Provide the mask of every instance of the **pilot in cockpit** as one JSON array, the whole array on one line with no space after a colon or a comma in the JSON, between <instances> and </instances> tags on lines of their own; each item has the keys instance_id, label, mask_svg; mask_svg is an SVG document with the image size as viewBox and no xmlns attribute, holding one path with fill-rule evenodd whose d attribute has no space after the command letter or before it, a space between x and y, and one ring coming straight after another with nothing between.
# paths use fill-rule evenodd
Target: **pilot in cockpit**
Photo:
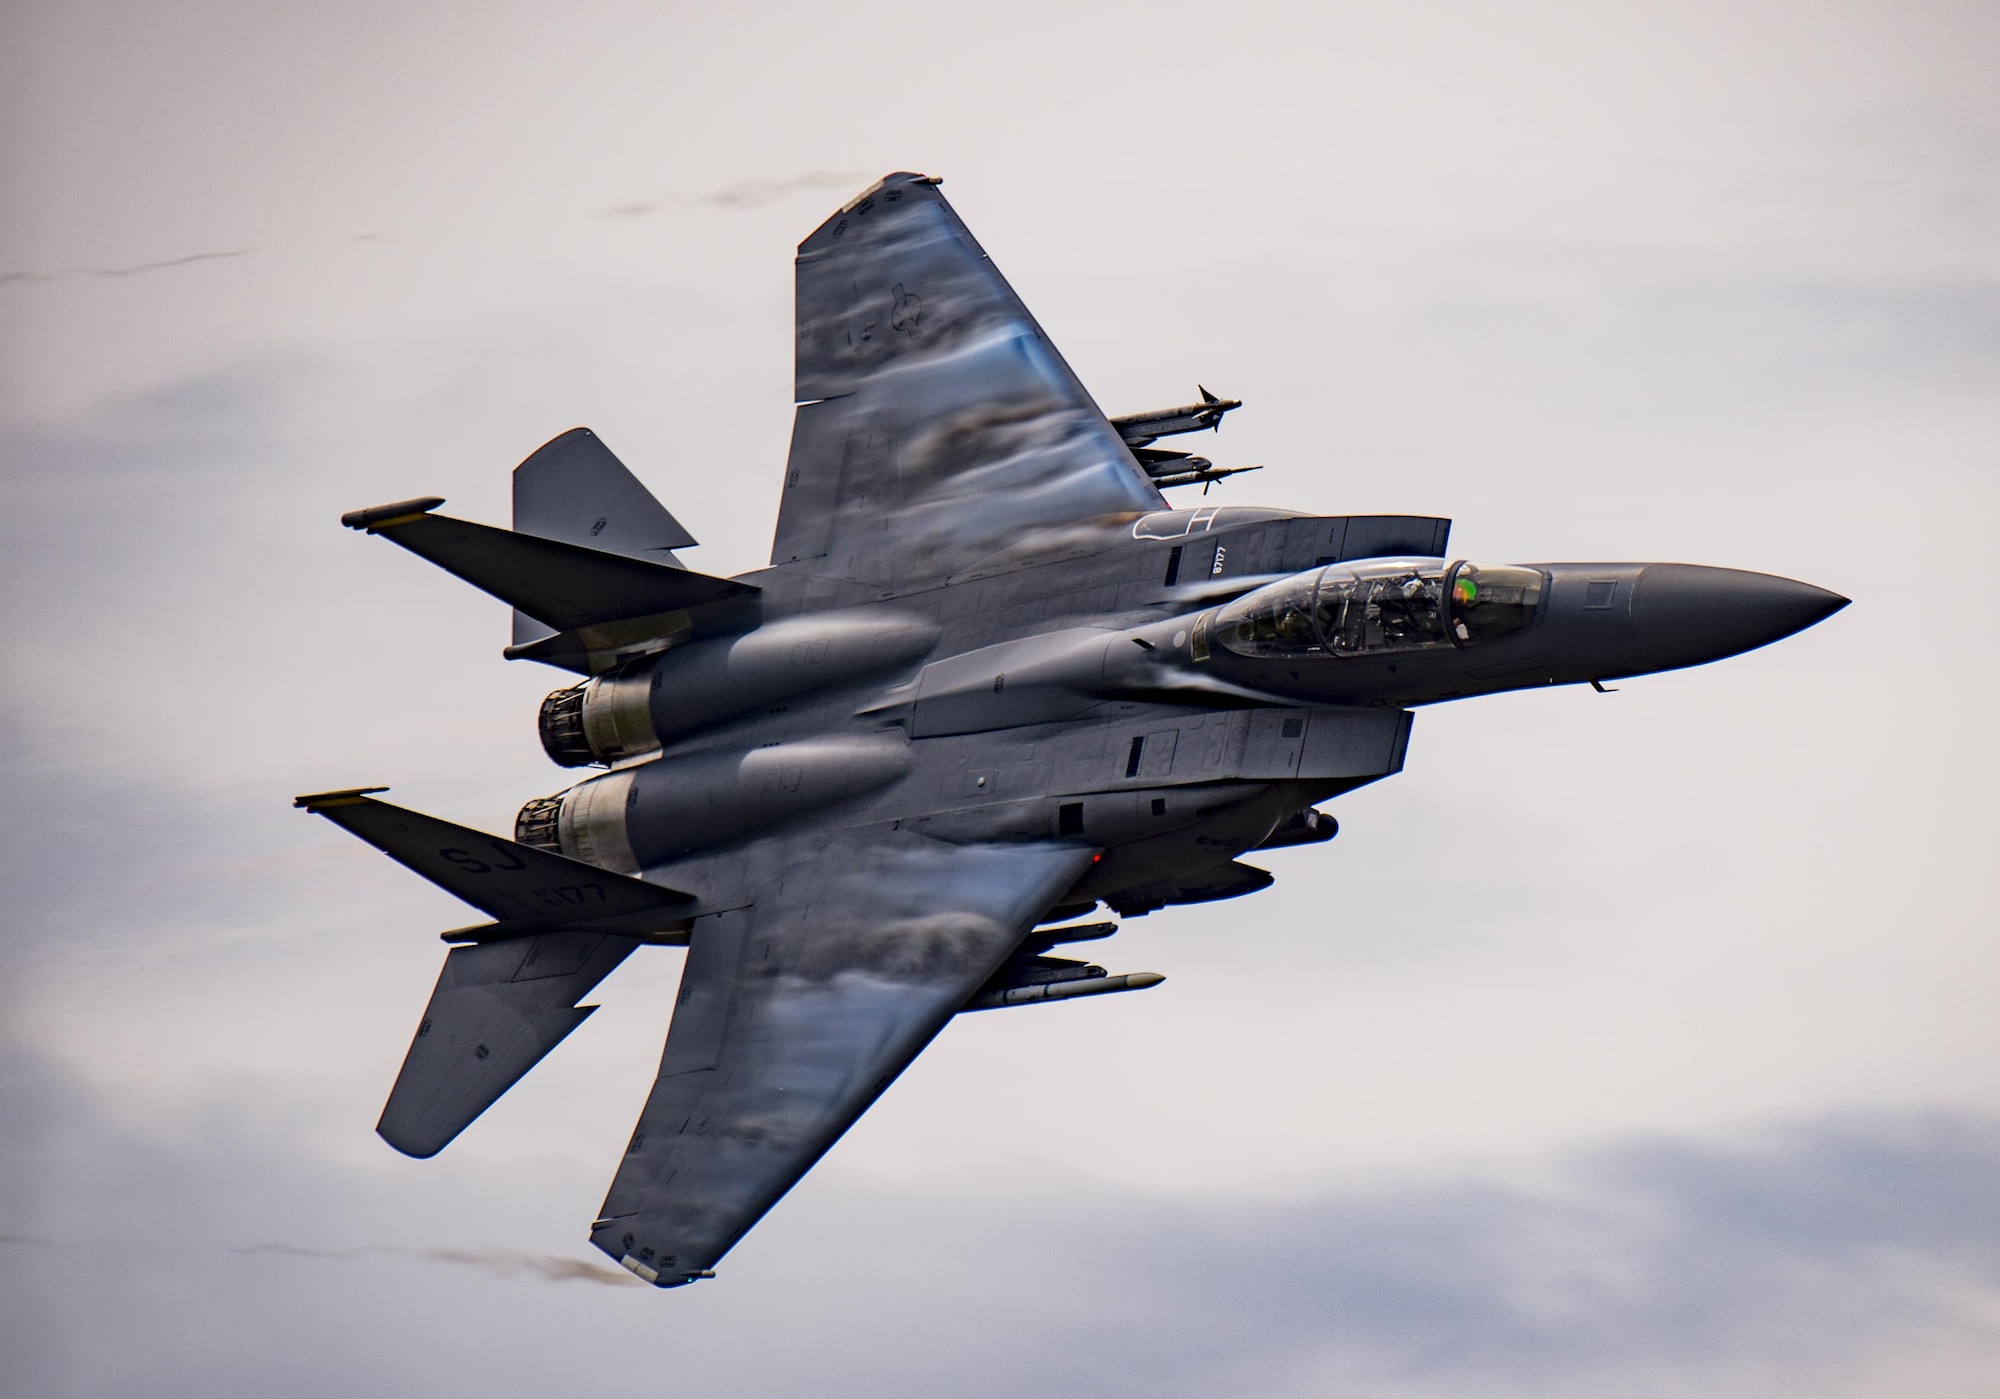
<instances>
[{"instance_id":1,"label":"pilot in cockpit","mask_svg":"<svg viewBox=\"0 0 2000 1399\"><path fill-rule=\"evenodd\" d=\"M1216 637L1225 648L1247 655L1359 654L1481 643L1516 631L1531 623L1541 592L1541 575L1533 569L1424 560L1383 560L1331 566L1255 590L1220 610L1216 619Z\"/></svg>"}]
</instances>

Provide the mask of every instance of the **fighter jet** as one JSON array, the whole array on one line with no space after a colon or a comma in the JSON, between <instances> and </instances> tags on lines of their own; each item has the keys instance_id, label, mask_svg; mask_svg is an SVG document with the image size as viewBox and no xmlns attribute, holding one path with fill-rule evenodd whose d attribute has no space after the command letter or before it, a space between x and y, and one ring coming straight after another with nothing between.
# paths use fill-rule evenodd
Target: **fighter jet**
<instances>
[{"instance_id":1,"label":"fighter jet","mask_svg":"<svg viewBox=\"0 0 2000 1399\"><path fill-rule=\"evenodd\" d=\"M542 702L539 737L556 765L604 770L522 808L511 840L389 805L365 787L297 799L486 915L442 936L452 946L376 1130L401 1153L434 1156L592 1014L582 998L642 945L688 949L660 1068L589 1238L638 1277L666 1289L702 1279L958 1014L1139 991L1163 979L1052 953L1117 931L1116 917L1252 894L1274 881L1242 855L1333 838L1326 801L1401 770L1418 707L1512 690L1605 681L1713 661L1788 637L1846 605L1836 593L1766 574L1676 563L1487 562L1452 557L1449 519L1169 504L1161 487L1211 481L1207 460L1151 450L1158 436L1217 427L1234 399L1107 419L940 193L937 179L898 172L865 190L806 238L796 256L796 408L769 567L728 579L695 572L679 556L696 541L589 429L560 435L514 469L512 530L445 517L432 496L351 512L342 522L411 550L515 608L512 657L581 676Z\"/></svg>"}]
</instances>

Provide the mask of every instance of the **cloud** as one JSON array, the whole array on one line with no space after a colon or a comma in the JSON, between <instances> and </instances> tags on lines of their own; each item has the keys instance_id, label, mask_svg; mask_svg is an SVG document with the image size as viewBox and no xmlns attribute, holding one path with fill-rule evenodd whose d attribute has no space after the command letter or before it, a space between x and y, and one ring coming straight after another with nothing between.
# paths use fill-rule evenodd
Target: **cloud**
<instances>
[{"instance_id":1,"label":"cloud","mask_svg":"<svg viewBox=\"0 0 2000 1399\"><path fill-rule=\"evenodd\" d=\"M473 1227L502 1228L528 1242L574 1235L574 1197L599 1173L506 1154L475 1133L435 1162L324 1159L298 1143L278 1098L237 1091L176 1107L171 1123L125 1126L52 1063L22 1051L0 1057L0 1222L44 1246L0 1249L0 1277L24 1305L0 1324L0 1387L16 1392L203 1394L295 1373L287 1393L413 1396L444 1389L523 1393L568 1374L607 1386L645 1383L667 1343L681 1384L756 1398L816 1390L900 1396L1045 1392L1125 1396L1380 1396L1384 1399L1595 1399L1598 1395L1951 1396L1977 1391L2000 1358L2000 1120L1958 1114L1888 1113L1828 1117L1719 1140L1655 1137L1571 1155L1529 1183L1470 1171L1277 1201L1149 1197L1038 1175L1005 1190L947 1180L895 1189L855 1178L836 1154L726 1260L716 1283L662 1296L607 1267L535 1247L466 1248L420 1241ZM288 1218L322 1233L352 1226L415 1238L411 1244L219 1243L232 1231L280 1229ZM518 1281L599 1283L598 1288L518 1288Z\"/></svg>"},{"instance_id":2,"label":"cloud","mask_svg":"<svg viewBox=\"0 0 2000 1399\"><path fill-rule=\"evenodd\" d=\"M1621 1145L1571 1159L1553 1179L1533 1188L1469 1179L1325 1198L1280 1210L1261 1207L1188 1211L1123 1244L1127 1307L1178 1309L1199 1340L1174 1342L1176 1366L1207 1370L1217 1389L1265 1358L1289 1354L1293 1372L1329 1382L1342 1375L1401 1393L1540 1395L1670 1391L1670 1377L1706 1376L1737 1393L1858 1392L1853 1380L1881 1356L1935 1347L2000 1359L2000 1124L1966 1117L1905 1114L1824 1119L1722 1144L1665 1139ZM1191 1270L1213 1280L1199 1321L1189 1313Z\"/></svg>"},{"instance_id":3,"label":"cloud","mask_svg":"<svg viewBox=\"0 0 2000 1399\"><path fill-rule=\"evenodd\" d=\"M0 285L15 283L44 283L74 276L121 279L208 261L235 259L249 255L259 250L253 247L230 250L196 253L174 258L141 263L123 267L74 266L51 272L23 270L0 273Z\"/></svg>"},{"instance_id":4,"label":"cloud","mask_svg":"<svg viewBox=\"0 0 2000 1399\"><path fill-rule=\"evenodd\" d=\"M0 1109L0 1229L70 1243L0 1251L29 1335L0 1346L0 1377L39 1354L55 1379L0 1390L114 1393L90 1365L157 1393L200 1393L293 1365L314 1375L263 1390L400 1394L465 1387L453 1367L508 1393L540 1366L650 1383L639 1338L666 1330L696 1379L753 1397L816 1382L892 1396L928 1392L1591 1394L1686 1387L1733 1393L1855 1391L1885 1356L1926 1349L1950 1358L1945 1378L1990 1372L2000 1153L1993 1124L1973 1116L1828 1119L1736 1142L1663 1137L1574 1156L1543 1186L1515 1186L1476 1173L1370 1190L1322 1188L1282 1206L1234 1203L1264 1124L1221 1118L1213 1083L1187 1093L1190 1156L1207 1137L1225 1170L1169 1200L1093 1188L1048 1170L1000 1188L947 1176L898 1192L855 1179L855 1152L912 1151L935 1124L874 1118L730 1257L720 1281L665 1298L639 1287L520 1288L534 1266L452 1241L502 1239L515 1259L565 1260L618 1149L551 1131L548 1066L439 1162L392 1161L366 1132L436 964L437 895L288 810L325 749L370 759L323 785L424 772L414 755L454 748L500 791L514 749L543 781L523 710L467 735L438 718L452 690L401 654L368 686L342 676L396 643L402 556L390 553L378 596L361 544L331 524L337 507L392 495L350 488L313 403L358 399L305 368L186 382L65 427L19 431L11 524L19 629L51 663L23 665L9 830L17 914L1 937L41 1025L63 1010L53 1054L90 1058L95 1084L53 1083L73 1114L63 1141ZM1208 1045L1262 1029L1269 988L1235 1001L1209 983L1203 1012ZM419 462L446 455L386 413L370 432ZM1010 1131L1063 1135L1067 1121L981 1104ZM1064 1067L1112 1090L1138 1081L1082 1052ZM215 756L192 783L162 783L159 768L190 753ZM1447 891L1484 917L1517 887ZM620 1138L635 1107L609 1095L595 1118ZM1878 1388L1922 1395L1930 1370ZM424 609L457 585L424 575ZM242 1239L317 1241L237 1252ZM353 621L351 633L317 620L317 607Z\"/></svg>"}]
</instances>

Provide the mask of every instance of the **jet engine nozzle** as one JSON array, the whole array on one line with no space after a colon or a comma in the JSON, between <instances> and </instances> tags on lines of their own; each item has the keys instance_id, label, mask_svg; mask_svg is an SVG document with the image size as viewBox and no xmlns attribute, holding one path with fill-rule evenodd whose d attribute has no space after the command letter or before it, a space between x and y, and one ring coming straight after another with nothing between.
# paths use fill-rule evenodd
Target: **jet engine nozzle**
<instances>
[{"instance_id":1,"label":"jet engine nozzle","mask_svg":"<svg viewBox=\"0 0 2000 1399\"><path fill-rule=\"evenodd\" d=\"M589 766L599 762L585 735L583 715L586 686L581 684L552 692L542 700L538 716L538 732L545 751L552 761L563 767Z\"/></svg>"},{"instance_id":2,"label":"jet engine nozzle","mask_svg":"<svg viewBox=\"0 0 2000 1399\"><path fill-rule=\"evenodd\" d=\"M649 698L656 686L657 656L632 667L548 694L541 703L537 727L545 752L557 765L568 767L611 765L657 752L663 744L650 715Z\"/></svg>"}]
</instances>

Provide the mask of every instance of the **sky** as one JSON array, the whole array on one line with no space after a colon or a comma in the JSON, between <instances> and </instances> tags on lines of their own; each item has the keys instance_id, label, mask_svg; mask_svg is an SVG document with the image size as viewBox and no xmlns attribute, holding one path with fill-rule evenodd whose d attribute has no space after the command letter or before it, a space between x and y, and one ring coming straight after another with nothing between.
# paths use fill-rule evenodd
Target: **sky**
<instances>
[{"instance_id":1,"label":"sky","mask_svg":"<svg viewBox=\"0 0 2000 1399\"><path fill-rule=\"evenodd\" d=\"M739 1395L1712 1396L1987 1395L2000 1351L2000 944L1984 526L2000 504L2000 10L1972 4L518 5L19 2L0 53L0 765L9 914L0 935L0 1391L31 1396L527 1394L651 1384ZM837 205L893 169L931 172L1108 413L1186 402L1197 383L1247 401L1201 454L1266 467L1209 497L1305 512L1451 515L1454 553L1489 560L1672 559L1784 573L1854 598L1835 619L1765 651L1683 673L1426 709L1401 776L1336 801L1337 842L1270 854L1271 891L1133 920L1095 958L1168 978L1146 994L967 1018L944 1036L703 1285L660 1294L603 1265L585 1233L657 1063L682 954L646 948L604 983L599 1014L434 1161L398 1157L371 1130L462 906L288 803L293 793L384 782L415 808L500 831L522 800L566 786L534 739L535 703L563 674L505 660L506 609L407 554L338 528L343 509L430 493L467 518L506 522L508 469L552 435L591 425L703 542L687 562L719 574L764 564L790 425L791 248Z\"/></svg>"}]
</instances>

